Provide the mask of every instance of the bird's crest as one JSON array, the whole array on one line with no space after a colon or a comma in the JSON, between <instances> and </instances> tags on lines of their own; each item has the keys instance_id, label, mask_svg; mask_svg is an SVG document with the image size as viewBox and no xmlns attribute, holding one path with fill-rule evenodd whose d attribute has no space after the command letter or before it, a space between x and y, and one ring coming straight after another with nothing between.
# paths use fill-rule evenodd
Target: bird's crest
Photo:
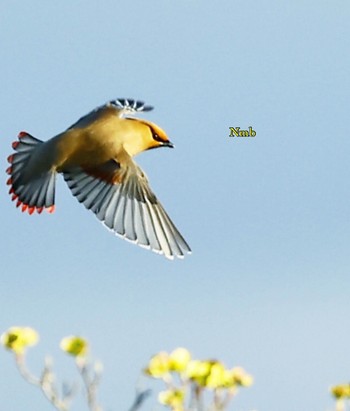
<instances>
[{"instance_id":1,"label":"bird's crest","mask_svg":"<svg viewBox=\"0 0 350 411\"><path fill-rule=\"evenodd\" d=\"M153 110L153 106L145 105L144 101L140 101L132 99L128 99L120 98L121 99L112 100L108 103L113 106L114 106L126 113L145 112Z\"/></svg>"}]
</instances>

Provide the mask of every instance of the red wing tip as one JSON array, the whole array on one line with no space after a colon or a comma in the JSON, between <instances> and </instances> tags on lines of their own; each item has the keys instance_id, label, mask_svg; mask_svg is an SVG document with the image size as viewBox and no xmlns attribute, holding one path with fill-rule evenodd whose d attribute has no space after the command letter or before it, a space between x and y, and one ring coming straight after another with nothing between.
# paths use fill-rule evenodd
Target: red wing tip
<instances>
[{"instance_id":1,"label":"red wing tip","mask_svg":"<svg viewBox=\"0 0 350 411\"><path fill-rule=\"evenodd\" d=\"M7 180L6 184L8 185L12 185L12 177L11 177Z\"/></svg>"},{"instance_id":2,"label":"red wing tip","mask_svg":"<svg viewBox=\"0 0 350 411\"><path fill-rule=\"evenodd\" d=\"M6 169L6 173L10 175L12 174L12 166L10 166Z\"/></svg>"},{"instance_id":3,"label":"red wing tip","mask_svg":"<svg viewBox=\"0 0 350 411\"><path fill-rule=\"evenodd\" d=\"M24 131L22 131L18 134L18 138L22 138L27 135L28 135L28 133Z\"/></svg>"},{"instance_id":4,"label":"red wing tip","mask_svg":"<svg viewBox=\"0 0 350 411\"><path fill-rule=\"evenodd\" d=\"M36 207L28 207L28 211L29 215L31 215L36 211Z\"/></svg>"},{"instance_id":5,"label":"red wing tip","mask_svg":"<svg viewBox=\"0 0 350 411\"><path fill-rule=\"evenodd\" d=\"M19 200L17 200L16 207L21 207L21 211L24 212L28 212L29 215L31 215L36 212L40 215L45 208L49 213L53 213L55 209L55 206L53 205L49 207L42 207L30 206L26 204ZM13 194L12 200L16 200L18 197L17 195Z\"/></svg>"},{"instance_id":6,"label":"red wing tip","mask_svg":"<svg viewBox=\"0 0 350 411\"><path fill-rule=\"evenodd\" d=\"M55 205L53 205L51 206L46 208L46 211L49 213L53 213L55 210Z\"/></svg>"},{"instance_id":7,"label":"red wing tip","mask_svg":"<svg viewBox=\"0 0 350 411\"><path fill-rule=\"evenodd\" d=\"M19 141L16 141L12 143L12 148L15 149L17 149L15 148L19 145Z\"/></svg>"},{"instance_id":8,"label":"red wing tip","mask_svg":"<svg viewBox=\"0 0 350 411\"><path fill-rule=\"evenodd\" d=\"M9 156L8 155L7 161L10 163L14 162L13 161L14 155L13 154Z\"/></svg>"},{"instance_id":9,"label":"red wing tip","mask_svg":"<svg viewBox=\"0 0 350 411\"><path fill-rule=\"evenodd\" d=\"M22 202L18 197L13 188L12 186L9 191L9 194L13 196L11 197L12 201L16 201L17 199L16 206L17 208L21 207L21 211L24 212L28 212L30 216L31 215L36 212L39 214L43 213L44 208L48 213L52 214L55 210L55 206L54 204L50 206L47 207L43 206L39 207L35 206L31 206ZM8 185L11 179L11 177L8 181Z\"/></svg>"}]
</instances>

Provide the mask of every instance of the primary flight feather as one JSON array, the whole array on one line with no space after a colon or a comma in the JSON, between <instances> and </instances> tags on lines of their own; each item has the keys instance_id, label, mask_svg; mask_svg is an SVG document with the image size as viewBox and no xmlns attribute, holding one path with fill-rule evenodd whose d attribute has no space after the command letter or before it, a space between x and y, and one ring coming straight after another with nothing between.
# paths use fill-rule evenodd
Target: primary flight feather
<instances>
[{"instance_id":1,"label":"primary flight feather","mask_svg":"<svg viewBox=\"0 0 350 411\"><path fill-rule=\"evenodd\" d=\"M110 229L122 237L171 259L175 257L181 258L192 251L165 211L150 188L147 177L132 159L136 154L149 149L160 147L173 147L165 132L152 122L128 116L139 112L153 110L152 106L147 106L142 102L129 99L117 99L99 107L80 119L65 131L45 142L38 139L25 132L21 132L12 146L15 152L8 157L9 166L7 172L10 176L7 182L10 187L10 194L22 211L41 213L44 209L50 212L54 211L56 174L61 173L75 197L89 209Z\"/></svg>"}]
</instances>

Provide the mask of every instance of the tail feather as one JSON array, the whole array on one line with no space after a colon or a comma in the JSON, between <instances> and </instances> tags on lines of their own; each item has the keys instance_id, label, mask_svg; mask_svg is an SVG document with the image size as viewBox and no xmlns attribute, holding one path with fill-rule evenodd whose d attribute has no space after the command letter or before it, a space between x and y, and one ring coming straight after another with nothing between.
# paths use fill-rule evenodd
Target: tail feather
<instances>
[{"instance_id":1,"label":"tail feather","mask_svg":"<svg viewBox=\"0 0 350 411\"><path fill-rule=\"evenodd\" d=\"M17 201L16 206L21 208L22 211L32 214L36 211L40 214L45 209L51 213L54 211L55 189L55 173L50 170L33 179L25 179L28 163L36 149L42 144L42 141L25 132L21 132L18 136L19 140L14 142L12 146L15 152L8 157L9 166L6 171L10 176L7 183L10 187L9 193L12 194L12 200Z\"/></svg>"}]
</instances>

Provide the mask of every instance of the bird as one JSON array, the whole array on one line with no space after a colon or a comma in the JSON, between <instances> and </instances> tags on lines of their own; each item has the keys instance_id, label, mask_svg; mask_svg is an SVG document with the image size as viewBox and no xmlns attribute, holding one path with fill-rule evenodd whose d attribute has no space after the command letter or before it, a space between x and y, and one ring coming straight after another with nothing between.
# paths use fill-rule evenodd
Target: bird
<instances>
[{"instance_id":1,"label":"bird","mask_svg":"<svg viewBox=\"0 0 350 411\"><path fill-rule=\"evenodd\" d=\"M9 176L7 183L10 187L9 192L18 207L24 212L41 214L43 210L53 214L55 207L55 191L56 177L58 173L62 175L72 193L87 209L92 211L105 226L119 236L142 247L149 249L170 259L181 258L191 253L190 247L172 221L151 189L146 175L133 159L135 155L147 150L162 147L175 147L162 128L150 121L134 117L136 113L152 111L153 107L134 99L119 98L112 100L88 113L63 132L44 142L24 131L20 132L17 140L11 145L14 151L7 159L10 164L6 171Z\"/></svg>"}]
</instances>

